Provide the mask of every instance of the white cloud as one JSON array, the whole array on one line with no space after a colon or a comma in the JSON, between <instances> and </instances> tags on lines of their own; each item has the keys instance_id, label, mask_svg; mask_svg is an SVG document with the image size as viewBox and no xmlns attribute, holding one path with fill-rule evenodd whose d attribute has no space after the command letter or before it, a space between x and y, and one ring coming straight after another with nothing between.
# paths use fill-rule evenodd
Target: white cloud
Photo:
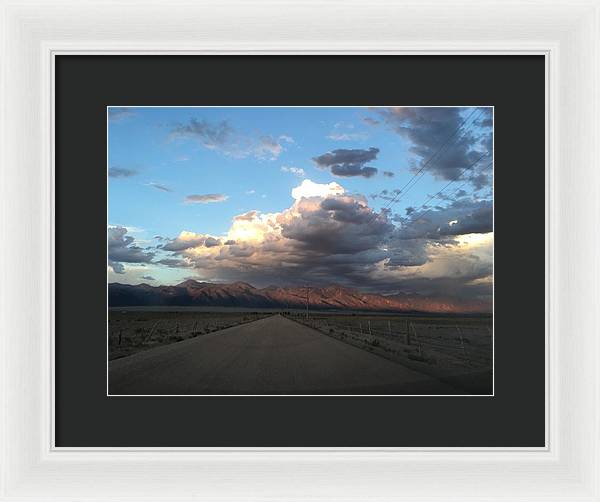
<instances>
[{"instance_id":1,"label":"white cloud","mask_svg":"<svg viewBox=\"0 0 600 502\"><path fill-rule=\"evenodd\" d=\"M300 185L292 190L292 196L296 201L302 198L317 197L326 197L330 195L339 195L345 193L344 188L336 182L332 182L327 184L318 184L306 178Z\"/></svg>"},{"instance_id":2,"label":"white cloud","mask_svg":"<svg viewBox=\"0 0 600 502\"><path fill-rule=\"evenodd\" d=\"M334 131L327 136L327 138L336 141L357 141L366 140L369 136L365 133L346 133L338 132Z\"/></svg>"},{"instance_id":3,"label":"white cloud","mask_svg":"<svg viewBox=\"0 0 600 502\"><path fill-rule=\"evenodd\" d=\"M306 176L304 169L292 166L282 166L281 169L282 172L286 172L291 173L298 177L302 178Z\"/></svg>"},{"instance_id":4,"label":"white cloud","mask_svg":"<svg viewBox=\"0 0 600 502\"><path fill-rule=\"evenodd\" d=\"M222 194L195 194L191 195L185 196L184 203L189 204L200 203L205 204L210 203L223 202L227 200L229 196Z\"/></svg>"},{"instance_id":5,"label":"white cloud","mask_svg":"<svg viewBox=\"0 0 600 502\"><path fill-rule=\"evenodd\" d=\"M218 151L227 156L234 158L245 158L251 156L261 160L275 160L284 150L283 143L294 143L293 139L285 134L276 137L269 135L248 135L241 133L232 127L227 121L213 122L192 118L186 123L176 124L169 134L170 139L179 140L193 140L210 150Z\"/></svg>"}]
</instances>

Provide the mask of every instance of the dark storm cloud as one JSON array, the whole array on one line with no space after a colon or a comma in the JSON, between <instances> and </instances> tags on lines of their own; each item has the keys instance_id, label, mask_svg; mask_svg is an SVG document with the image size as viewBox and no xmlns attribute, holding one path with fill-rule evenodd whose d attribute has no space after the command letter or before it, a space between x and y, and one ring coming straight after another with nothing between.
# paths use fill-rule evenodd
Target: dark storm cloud
<instances>
[{"instance_id":1,"label":"dark storm cloud","mask_svg":"<svg viewBox=\"0 0 600 502\"><path fill-rule=\"evenodd\" d=\"M154 281L157 280L153 277L148 275L145 275L140 278L142 279L150 281Z\"/></svg>"},{"instance_id":2,"label":"dark storm cloud","mask_svg":"<svg viewBox=\"0 0 600 502\"><path fill-rule=\"evenodd\" d=\"M123 227L109 227L107 231L108 237L108 263L116 273L124 273L124 268L122 263L135 263L139 264L146 263L151 263L155 253L147 252L142 248L136 245L133 237L127 234L127 229Z\"/></svg>"},{"instance_id":3,"label":"dark storm cloud","mask_svg":"<svg viewBox=\"0 0 600 502\"><path fill-rule=\"evenodd\" d=\"M203 245L206 240L206 235L199 234L184 238L178 237L171 240L161 248L165 251L177 252Z\"/></svg>"},{"instance_id":4,"label":"dark storm cloud","mask_svg":"<svg viewBox=\"0 0 600 502\"><path fill-rule=\"evenodd\" d=\"M138 171L131 169L124 168L118 167L109 168L108 173L109 177L114 178L126 178L134 176L138 174Z\"/></svg>"},{"instance_id":5,"label":"dark storm cloud","mask_svg":"<svg viewBox=\"0 0 600 502\"><path fill-rule=\"evenodd\" d=\"M425 239L413 239L415 240L404 241L400 245L392 246L389 255L389 259L385 266L389 267L411 267L423 265L429 261L429 259L426 248L427 242Z\"/></svg>"},{"instance_id":6,"label":"dark storm cloud","mask_svg":"<svg viewBox=\"0 0 600 502\"><path fill-rule=\"evenodd\" d=\"M234 244L221 248L220 255L215 260L222 260L230 258L248 258L254 255L256 250L253 246L245 245L238 245Z\"/></svg>"},{"instance_id":7,"label":"dark storm cloud","mask_svg":"<svg viewBox=\"0 0 600 502\"><path fill-rule=\"evenodd\" d=\"M344 223L361 224L369 222L373 217L372 211L355 199L348 197L345 198L341 197L330 198L332 197L324 199L321 203L321 209L330 212L331 217L335 220Z\"/></svg>"},{"instance_id":8,"label":"dark storm cloud","mask_svg":"<svg viewBox=\"0 0 600 502\"><path fill-rule=\"evenodd\" d=\"M404 296L412 296L441 301L455 305L456 310L469 310L473 307L477 307L481 310L490 312L492 308L492 301L493 293L491 285L491 267L485 266L477 267L478 261L471 258L472 271L467 273L461 281L453 277L438 277L434 278L420 277L408 278L395 285L398 291ZM389 285L393 288L394 284Z\"/></svg>"},{"instance_id":9,"label":"dark storm cloud","mask_svg":"<svg viewBox=\"0 0 600 502\"><path fill-rule=\"evenodd\" d=\"M377 110L387 126L411 143L409 151L419 158L411 165L414 173L425 165L428 171L440 180L454 180L461 177L461 173L467 178L470 174L469 167L486 151L491 153L492 144L491 113L491 108L480 108L475 111L471 119L463 128L458 130L466 117L471 113L470 109L460 115L464 109L453 107L443 108L439 107L423 108L402 107ZM475 120L476 127L471 126L471 120Z\"/></svg>"},{"instance_id":10,"label":"dark storm cloud","mask_svg":"<svg viewBox=\"0 0 600 502\"><path fill-rule=\"evenodd\" d=\"M361 176L367 178L374 176L378 171L376 168L365 165L376 159L379 152L378 148L372 147L367 150L361 149L338 149L313 158L313 160L317 166L322 169L329 169L332 174L341 177L346 177Z\"/></svg>"},{"instance_id":11,"label":"dark storm cloud","mask_svg":"<svg viewBox=\"0 0 600 502\"><path fill-rule=\"evenodd\" d=\"M316 208L304 199L297 204L300 217L291 218L282 223L282 235L288 239L294 241L295 245L315 252L327 254L348 254L360 252L377 246L394 227L384 218L373 218L374 213L365 203L348 196L340 196L324 198Z\"/></svg>"},{"instance_id":12,"label":"dark storm cloud","mask_svg":"<svg viewBox=\"0 0 600 502\"><path fill-rule=\"evenodd\" d=\"M442 237L462 235L472 233L487 233L493 231L493 202L488 200L475 201L467 200L457 200L445 208L417 212L413 210L409 213L407 208L407 217L395 219L402 224L396 232L396 236L401 239L420 239L424 238L435 239Z\"/></svg>"},{"instance_id":13,"label":"dark storm cloud","mask_svg":"<svg viewBox=\"0 0 600 502\"><path fill-rule=\"evenodd\" d=\"M204 280L245 281L259 287L275 284L301 285L308 281L315 286L327 286L335 283L365 291L381 293L407 292L440 295L451 290L462 295L457 301L481 301L489 305L491 282L468 284L471 280L479 280L489 274L491 260L486 244L472 248L460 244L454 235L461 232L486 231L489 226L489 209L487 201L459 200L433 212L426 225L422 225L415 211L405 217L397 217L399 228L392 224L387 213L375 213L363 195L339 193L298 198L289 209L269 215L248 212L233 218L232 229L246 231L253 236L251 241L240 237L237 241L214 238L214 246L206 247L205 240L197 240L197 245L173 252L186 260L165 259L158 263L176 267L189 266L199 271ZM187 242L196 234L181 233ZM423 292L412 289L423 286Z\"/></svg>"},{"instance_id":14,"label":"dark storm cloud","mask_svg":"<svg viewBox=\"0 0 600 502\"><path fill-rule=\"evenodd\" d=\"M393 172L389 171L383 171L383 175L386 177L393 177L396 175Z\"/></svg>"}]
</instances>

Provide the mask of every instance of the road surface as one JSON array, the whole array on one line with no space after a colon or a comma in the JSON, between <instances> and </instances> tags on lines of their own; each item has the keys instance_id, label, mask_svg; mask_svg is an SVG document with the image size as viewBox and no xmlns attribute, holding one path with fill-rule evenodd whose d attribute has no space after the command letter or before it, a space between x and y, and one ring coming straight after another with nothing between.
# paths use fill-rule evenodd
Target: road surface
<instances>
[{"instance_id":1,"label":"road surface","mask_svg":"<svg viewBox=\"0 0 600 502\"><path fill-rule=\"evenodd\" d=\"M279 315L275 315L260 320L137 353L130 356L114 360L109 363L109 394L163 394L174 395L207 394L377 394L451 394L460 393L454 388L435 379L360 349L334 339Z\"/></svg>"}]
</instances>

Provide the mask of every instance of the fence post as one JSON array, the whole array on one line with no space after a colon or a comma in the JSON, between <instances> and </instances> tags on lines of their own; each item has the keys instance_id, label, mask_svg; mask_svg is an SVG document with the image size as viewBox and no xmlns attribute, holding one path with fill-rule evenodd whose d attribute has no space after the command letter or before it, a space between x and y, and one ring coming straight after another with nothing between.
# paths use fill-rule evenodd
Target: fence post
<instances>
[{"instance_id":1,"label":"fence post","mask_svg":"<svg viewBox=\"0 0 600 502\"><path fill-rule=\"evenodd\" d=\"M154 325L149 332L149 334L143 339L142 343L144 343L151 338L151 337L154 332L154 331L160 322L160 320L158 320Z\"/></svg>"},{"instance_id":2,"label":"fence post","mask_svg":"<svg viewBox=\"0 0 600 502\"><path fill-rule=\"evenodd\" d=\"M368 322L369 335L372 336L371 327L371 323L369 319Z\"/></svg>"},{"instance_id":3,"label":"fence post","mask_svg":"<svg viewBox=\"0 0 600 502\"><path fill-rule=\"evenodd\" d=\"M359 322L360 334L363 335L362 324L362 322Z\"/></svg>"},{"instance_id":4,"label":"fence post","mask_svg":"<svg viewBox=\"0 0 600 502\"><path fill-rule=\"evenodd\" d=\"M411 325L407 320L407 324L406 337L406 345L410 345L411 344L410 329Z\"/></svg>"},{"instance_id":5,"label":"fence post","mask_svg":"<svg viewBox=\"0 0 600 502\"><path fill-rule=\"evenodd\" d=\"M466 349L464 341L461 330L460 329L457 325L456 327L458 334L459 332L459 337L464 358L468 365L469 364L470 364L466 351Z\"/></svg>"},{"instance_id":6,"label":"fence post","mask_svg":"<svg viewBox=\"0 0 600 502\"><path fill-rule=\"evenodd\" d=\"M388 325L389 335L392 336L391 323L388 319Z\"/></svg>"}]
</instances>

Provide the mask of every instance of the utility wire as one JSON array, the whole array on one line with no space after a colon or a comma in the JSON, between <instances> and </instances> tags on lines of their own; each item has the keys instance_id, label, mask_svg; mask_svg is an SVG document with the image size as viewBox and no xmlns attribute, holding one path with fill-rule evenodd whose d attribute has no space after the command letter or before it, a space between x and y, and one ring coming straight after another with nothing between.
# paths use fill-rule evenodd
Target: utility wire
<instances>
[{"instance_id":1,"label":"utility wire","mask_svg":"<svg viewBox=\"0 0 600 502\"><path fill-rule=\"evenodd\" d=\"M412 177L394 196L382 209L379 213L376 213L368 223L371 223L378 218L395 203L399 201L398 197L405 195L424 175L425 170L433 160L437 156L441 153L444 148L450 144L451 140L460 132L457 142L467 132L468 128L462 130L474 114L475 112L479 112L477 117L474 118L469 127L473 125L482 112L482 108L474 108L472 112L461 123L437 150L427 160Z\"/></svg>"},{"instance_id":2,"label":"utility wire","mask_svg":"<svg viewBox=\"0 0 600 502\"><path fill-rule=\"evenodd\" d=\"M458 177L446 184L442 189L432 196L423 204L419 207L423 208L432 200L437 197L449 186L460 179L461 173ZM453 194L458 192L461 188L472 180L473 176L471 176L460 185L456 188ZM432 211L432 209L429 209L419 214L416 217L412 217L414 222L414 218L422 218L426 214ZM472 163L470 167L472 167L478 163L481 159L489 154L489 152L485 152L473 165ZM486 169L493 164L493 160L485 167ZM464 171L469 168L466 168L462 170L464 174Z\"/></svg>"},{"instance_id":3,"label":"utility wire","mask_svg":"<svg viewBox=\"0 0 600 502\"><path fill-rule=\"evenodd\" d=\"M425 170L433 160L437 156L447 147L456 134L460 132L460 134L456 141L458 141L467 133L468 127L461 131L471 117L479 109L475 108L463 122L459 126L434 153L421 167L413 176L395 195L387 205L388 207L396 202L396 198L404 194L412 188L424 174ZM472 126L478 117L476 117L471 124ZM480 109L478 116L482 113Z\"/></svg>"}]
</instances>

